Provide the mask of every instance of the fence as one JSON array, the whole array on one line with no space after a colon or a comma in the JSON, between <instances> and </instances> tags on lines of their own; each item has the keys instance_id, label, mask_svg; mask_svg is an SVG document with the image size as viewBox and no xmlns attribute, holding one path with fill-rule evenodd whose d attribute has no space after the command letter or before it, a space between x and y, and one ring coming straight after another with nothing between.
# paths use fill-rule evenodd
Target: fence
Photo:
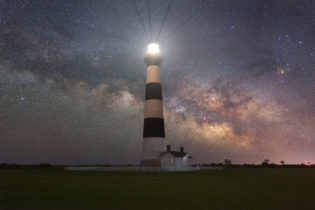
<instances>
[{"instance_id":1,"label":"fence","mask_svg":"<svg viewBox=\"0 0 315 210\"><path fill-rule=\"evenodd\" d=\"M64 167L64 170L75 171L113 171L130 172L160 172L160 168L158 167L146 167L134 166L130 166L122 167L118 166L116 167Z\"/></svg>"}]
</instances>

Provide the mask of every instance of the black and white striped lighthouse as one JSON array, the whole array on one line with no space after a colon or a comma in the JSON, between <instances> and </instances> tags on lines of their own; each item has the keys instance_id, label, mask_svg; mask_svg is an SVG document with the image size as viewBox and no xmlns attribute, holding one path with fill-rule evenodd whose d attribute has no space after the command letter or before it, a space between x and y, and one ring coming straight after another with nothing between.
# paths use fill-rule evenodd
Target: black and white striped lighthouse
<instances>
[{"instance_id":1,"label":"black and white striped lighthouse","mask_svg":"<svg viewBox=\"0 0 315 210\"><path fill-rule=\"evenodd\" d=\"M147 65L146 70L146 84L145 103L144 122L143 135L142 154L141 165L147 167L161 167L160 155L164 147L164 142L165 134L163 112L162 92L160 72L160 65L163 60L160 54L159 46L154 43L148 45L147 53L144 60Z\"/></svg>"}]
</instances>

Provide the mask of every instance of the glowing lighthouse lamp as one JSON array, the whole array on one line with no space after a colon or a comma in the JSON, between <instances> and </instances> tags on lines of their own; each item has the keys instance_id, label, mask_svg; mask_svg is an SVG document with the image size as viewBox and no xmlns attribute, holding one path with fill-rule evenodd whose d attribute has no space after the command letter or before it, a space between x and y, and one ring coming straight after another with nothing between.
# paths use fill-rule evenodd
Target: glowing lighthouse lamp
<instances>
[{"instance_id":1,"label":"glowing lighthouse lamp","mask_svg":"<svg viewBox=\"0 0 315 210\"><path fill-rule=\"evenodd\" d=\"M147 49L147 53L152 55L156 55L160 54L160 52L159 45L155 43L152 43L148 45Z\"/></svg>"}]
</instances>

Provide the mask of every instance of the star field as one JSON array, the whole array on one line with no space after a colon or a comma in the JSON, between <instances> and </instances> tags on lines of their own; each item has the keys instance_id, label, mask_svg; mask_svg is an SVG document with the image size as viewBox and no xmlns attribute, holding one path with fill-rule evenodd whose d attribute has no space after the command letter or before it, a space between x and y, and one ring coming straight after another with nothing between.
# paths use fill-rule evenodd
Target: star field
<instances>
[{"instance_id":1,"label":"star field","mask_svg":"<svg viewBox=\"0 0 315 210\"><path fill-rule=\"evenodd\" d=\"M221 162L228 157L234 163L260 163L266 158L278 164L282 159L287 163L315 162L315 133L313 127L315 120L315 37L315 13L315 2L291 0L287 1L247 1L163 0L71 1L38 1L0 0L0 162L13 163L112 164L138 164L140 160L143 122L145 79L145 66L143 58L147 44L153 41L159 43L164 61L161 66L166 136L166 141L178 149L182 144L198 163Z\"/></svg>"}]
</instances>

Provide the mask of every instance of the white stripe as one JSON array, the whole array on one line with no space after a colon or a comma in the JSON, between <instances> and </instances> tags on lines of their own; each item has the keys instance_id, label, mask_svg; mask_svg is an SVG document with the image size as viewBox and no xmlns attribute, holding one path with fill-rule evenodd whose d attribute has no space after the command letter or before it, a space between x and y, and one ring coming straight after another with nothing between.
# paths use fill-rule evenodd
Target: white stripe
<instances>
[{"instance_id":1,"label":"white stripe","mask_svg":"<svg viewBox=\"0 0 315 210\"><path fill-rule=\"evenodd\" d=\"M157 99L150 99L145 101L145 112L144 117L147 118L155 117L159 118L163 118L163 104L161 100Z\"/></svg>"},{"instance_id":2,"label":"white stripe","mask_svg":"<svg viewBox=\"0 0 315 210\"><path fill-rule=\"evenodd\" d=\"M147 67L146 83L148 83L146 84L154 82L155 83L161 83L160 72L160 67L156 65L150 65L148 66Z\"/></svg>"}]
</instances>

